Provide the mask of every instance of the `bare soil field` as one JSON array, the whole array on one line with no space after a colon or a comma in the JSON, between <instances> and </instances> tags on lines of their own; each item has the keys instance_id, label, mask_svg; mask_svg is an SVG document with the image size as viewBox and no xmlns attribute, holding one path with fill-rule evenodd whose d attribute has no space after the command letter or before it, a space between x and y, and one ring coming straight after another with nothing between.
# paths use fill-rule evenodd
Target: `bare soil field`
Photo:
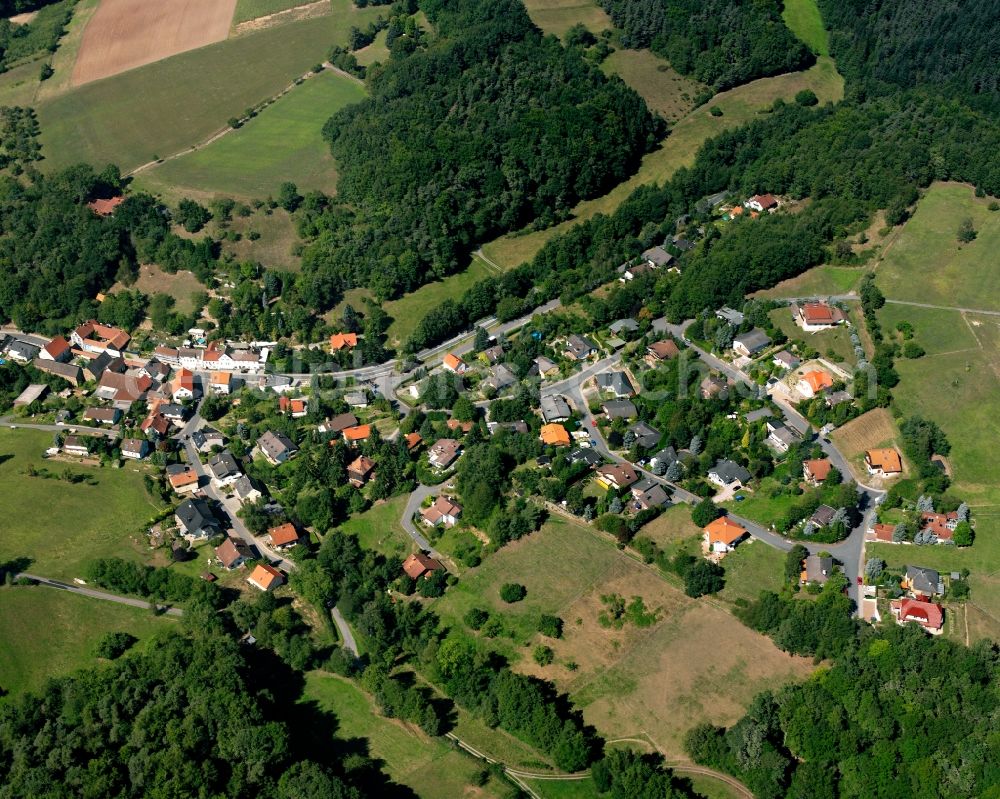
<instances>
[{"instance_id":1,"label":"bare soil field","mask_svg":"<svg viewBox=\"0 0 1000 799\"><path fill-rule=\"evenodd\" d=\"M224 40L228 35L236 4L236 0L124 0L104 0L87 26L73 72L72 85L79 85L106 77L183 52Z\"/></svg>"}]
</instances>

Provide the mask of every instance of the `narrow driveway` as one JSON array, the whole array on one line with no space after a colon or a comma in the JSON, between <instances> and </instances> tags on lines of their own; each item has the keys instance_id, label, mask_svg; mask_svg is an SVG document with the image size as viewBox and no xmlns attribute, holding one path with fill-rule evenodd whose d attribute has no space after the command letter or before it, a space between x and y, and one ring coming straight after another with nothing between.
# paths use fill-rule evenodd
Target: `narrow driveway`
<instances>
[{"instance_id":1,"label":"narrow driveway","mask_svg":"<svg viewBox=\"0 0 1000 799\"><path fill-rule=\"evenodd\" d=\"M23 577L31 580L41 585L88 597L148 610L153 603L147 600L122 596L59 581L29 573L23 572L16 575L17 579ZM181 609L164 605L156 605L157 610L172 616L180 616L184 613Z\"/></svg>"},{"instance_id":2,"label":"narrow driveway","mask_svg":"<svg viewBox=\"0 0 1000 799\"><path fill-rule=\"evenodd\" d=\"M429 552L432 558L441 559L440 554L434 550L430 543L417 528L413 521L413 517L420 509L424 499L437 493L439 486L428 486L420 484L409 496L400 521L403 528L422 551Z\"/></svg>"}]
</instances>

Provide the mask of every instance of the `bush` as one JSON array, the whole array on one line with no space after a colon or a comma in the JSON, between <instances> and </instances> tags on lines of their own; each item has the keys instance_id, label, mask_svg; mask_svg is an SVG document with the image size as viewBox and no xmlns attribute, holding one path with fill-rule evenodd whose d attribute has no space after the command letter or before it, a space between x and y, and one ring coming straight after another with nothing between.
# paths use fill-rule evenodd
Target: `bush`
<instances>
[{"instance_id":1,"label":"bush","mask_svg":"<svg viewBox=\"0 0 1000 799\"><path fill-rule=\"evenodd\" d=\"M906 358L911 359L916 359L925 355L925 350L918 344L912 341L908 341L903 348L903 353Z\"/></svg>"},{"instance_id":2,"label":"bush","mask_svg":"<svg viewBox=\"0 0 1000 799\"><path fill-rule=\"evenodd\" d=\"M796 94L794 99L797 104L806 107L818 105L818 96L811 90L807 89L803 89Z\"/></svg>"},{"instance_id":3,"label":"bush","mask_svg":"<svg viewBox=\"0 0 1000 799\"><path fill-rule=\"evenodd\" d=\"M538 645L533 652L533 658L535 662L542 666L546 666L552 663L554 659L554 652L550 647L543 645Z\"/></svg>"},{"instance_id":4,"label":"bush","mask_svg":"<svg viewBox=\"0 0 1000 799\"><path fill-rule=\"evenodd\" d=\"M685 586L685 594L691 597L696 598L703 595L716 593L722 589L725 584L723 568L717 564L699 558L685 570L684 576Z\"/></svg>"},{"instance_id":5,"label":"bush","mask_svg":"<svg viewBox=\"0 0 1000 799\"><path fill-rule=\"evenodd\" d=\"M970 523L966 521L959 523L954 531L952 539L955 545L961 547L966 547L972 545L974 538L974 533Z\"/></svg>"},{"instance_id":6,"label":"bush","mask_svg":"<svg viewBox=\"0 0 1000 799\"><path fill-rule=\"evenodd\" d=\"M464 615L464 621L472 630L480 630L489 618L489 613L485 609L479 608L472 608Z\"/></svg>"},{"instance_id":7,"label":"bush","mask_svg":"<svg viewBox=\"0 0 1000 799\"><path fill-rule=\"evenodd\" d=\"M719 117L723 116L723 110L717 106L712 105L709 110L710 114L714 117Z\"/></svg>"},{"instance_id":8,"label":"bush","mask_svg":"<svg viewBox=\"0 0 1000 799\"><path fill-rule=\"evenodd\" d=\"M551 638L562 638L563 621L559 617L547 614L543 614L539 621L538 630L541 634Z\"/></svg>"},{"instance_id":9,"label":"bush","mask_svg":"<svg viewBox=\"0 0 1000 799\"><path fill-rule=\"evenodd\" d=\"M524 599L527 594L527 589L523 585L515 583L506 583L500 589L500 596L503 601L507 603L515 603Z\"/></svg>"},{"instance_id":10,"label":"bush","mask_svg":"<svg viewBox=\"0 0 1000 799\"><path fill-rule=\"evenodd\" d=\"M95 654L97 657L109 660L115 660L123 654L135 644L138 639L126 632L112 632L105 635L97 644L95 650Z\"/></svg>"},{"instance_id":11,"label":"bush","mask_svg":"<svg viewBox=\"0 0 1000 799\"><path fill-rule=\"evenodd\" d=\"M706 497L692 509L692 520L695 525L702 528L706 526L716 519L721 515L721 511L713 502L710 498Z\"/></svg>"}]
</instances>

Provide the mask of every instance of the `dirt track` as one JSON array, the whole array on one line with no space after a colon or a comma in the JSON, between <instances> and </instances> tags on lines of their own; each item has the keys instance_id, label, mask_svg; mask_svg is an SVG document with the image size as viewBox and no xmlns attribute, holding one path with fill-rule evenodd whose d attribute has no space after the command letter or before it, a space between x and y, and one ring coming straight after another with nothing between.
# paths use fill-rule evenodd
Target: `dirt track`
<instances>
[{"instance_id":1,"label":"dirt track","mask_svg":"<svg viewBox=\"0 0 1000 799\"><path fill-rule=\"evenodd\" d=\"M106 77L183 52L223 40L227 37L237 0L103 0L84 31L81 47L73 70L72 85L78 85Z\"/></svg>"}]
</instances>

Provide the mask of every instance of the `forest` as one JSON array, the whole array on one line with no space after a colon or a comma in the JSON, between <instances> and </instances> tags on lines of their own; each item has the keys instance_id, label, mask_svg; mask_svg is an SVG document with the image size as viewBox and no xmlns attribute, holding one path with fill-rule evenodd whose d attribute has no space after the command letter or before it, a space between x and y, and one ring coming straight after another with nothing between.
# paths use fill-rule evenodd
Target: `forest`
<instances>
[{"instance_id":1,"label":"forest","mask_svg":"<svg viewBox=\"0 0 1000 799\"><path fill-rule=\"evenodd\" d=\"M600 0L600 4L622 31L622 45L632 49L647 49L666 58L677 71L722 91L758 78L802 69L812 64L815 58L808 48L793 35L781 18L781 0Z\"/></svg>"},{"instance_id":2,"label":"forest","mask_svg":"<svg viewBox=\"0 0 1000 799\"><path fill-rule=\"evenodd\" d=\"M311 217L308 232L316 238L304 252L304 267L314 303L323 308L334 303L343 289L365 285L380 299L391 298L460 269L477 244L532 223L545 227L564 218L579 199L600 195L635 170L642 155L663 136L663 124L652 117L641 98L617 77L608 78L578 52L541 35L518 0L445 2L426 0L420 5L439 34L428 46L391 61L368 79L370 97L333 115L323 130L339 168L338 200Z\"/></svg>"},{"instance_id":3,"label":"forest","mask_svg":"<svg viewBox=\"0 0 1000 799\"><path fill-rule=\"evenodd\" d=\"M919 0L901 0L889 3L872 0L819 0L818 4L827 27L831 29L831 49L839 69L859 97L867 93L892 93L896 88L933 87L947 94L963 96L977 107L992 111L1000 110L1000 72L997 68L996 44L1000 36L1000 18L993 0L948 0L928 4Z\"/></svg>"}]
</instances>

